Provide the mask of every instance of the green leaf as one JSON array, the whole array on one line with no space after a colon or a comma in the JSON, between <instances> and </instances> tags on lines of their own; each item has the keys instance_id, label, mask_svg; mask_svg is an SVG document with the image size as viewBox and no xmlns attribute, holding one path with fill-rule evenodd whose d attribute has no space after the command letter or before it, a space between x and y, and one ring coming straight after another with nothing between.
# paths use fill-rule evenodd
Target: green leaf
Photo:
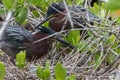
<instances>
[{"instance_id":1,"label":"green leaf","mask_svg":"<svg viewBox=\"0 0 120 80\"><path fill-rule=\"evenodd\" d=\"M43 79L43 68L39 66L37 66L37 68L36 73L39 78L39 79Z\"/></svg>"},{"instance_id":2,"label":"green leaf","mask_svg":"<svg viewBox=\"0 0 120 80\"><path fill-rule=\"evenodd\" d=\"M0 4L2 4L2 0L0 0Z\"/></svg>"},{"instance_id":3,"label":"green leaf","mask_svg":"<svg viewBox=\"0 0 120 80\"><path fill-rule=\"evenodd\" d=\"M4 5L7 10L10 10L14 8L16 3L16 0L2 0L2 1Z\"/></svg>"},{"instance_id":4,"label":"green leaf","mask_svg":"<svg viewBox=\"0 0 120 80\"><path fill-rule=\"evenodd\" d=\"M20 70L22 68L25 66L26 58L26 52L25 51L21 51L17 54L16 59L16 64Z\"/></svg>"},{"instance_id":5,"label":"green leaf","mask_svg":"<svg viewBox=\"0 0 120 80\"><path fill-rule=\"evenodd\" d=\"M23 23L27 17L28 11L29 10L25 7L21 7L23 8L20 8L20 11L16 18L16 21L20 23Z\"/></svg>"},{"instance_id":6,"label":"green leaf","mask_svg":"<svg viewBox=\"0 0 120 80\"><path fill-rule=\"evenodd\" d=\"M36 73L39 78L40 79L44 80L48 80L50 76L50 75L49 62L47 60L46 65L45 71L43 68L39 66L37 66L37 68Z\"/></svg>"},{"instance_id":7,"label":"green leaf","mask_svg":"<svg viewBox=\"0 0 120 80\"><path fill-rule=\"evenodd\" d=\"M119 55L120 53L120 49L119 47L116 51Z\"/></svg>"},{"instance_id":8,"label":"green leaf","mask_svg":"<svg viewBox=\"0 0 120 80\"><path fill-rule=\"evenodd\" d=\"M48 21L44 23L43 26L48 27L49 27L49 22Z\"/></svg>"},{"instance_id":9,"label":"green leaf","mask_svg":"<svg viewBox=\"0 0 120 80\"><path fill-rule=\"evenodd\" d=\"M120 9L120 0L108 0L107 4L105 5L109 8L107 9L114 10Z\"/></svg>"},{"instance_id":10,"label":"green leaf","mask_svg":"<svg viewBox=\"0 0 120 80\"><path fill-rule=\"evenodd\" d=\"M35 11L32 11L33 17L37 18L40 17L40 16L37 10L33 10Z\"/></svg>"},{"instance_id":11,"label":"green leaf","mask_svg":"<svg viewBox=\"0 0 120 80\"><path fill-rule=\"evenodd\" d=\"M41 2L41 0L29 0L29 3L35 6L38 6Z\"/></svg>"},{"instance_id":12,"label":"green leaf","mask_svg":"<svg viewBox=\"0 0 120 80\"><path fill-rule=\"evenodd\" d=\"M0 11L0 15L5 15L5 11L4 8L1 8Z\"/></svg>"},{"instance_id":13,"label":"green leaf","mask_svg":"<svg viewBox=\"0 0 120 80\"><path fill-rule=\"evenodd\" d=\"M26 0L18 0L18 4L23 5L24 5L25 1Z\"/></svg>"},{"instance_id":14,"label":"green leaf","mask_svg":"<svg viewBox=\"0 0 120 80\"><path fill-rule=\"evenodd\" d=\"M48 80L50 76L50 70L44 70L43 73L43 80Z\"/></svg>"},{"instance_id":15,"label":"green leaf","mask_svg":"<svg viewBox=\"0 0 120 80\"><path fill-rule=\"evenodd\" d=\"M116 38L116 36L115 35L111 35L106 41L107 46L108 45L114 42Z\"/></svg>"},{"instance_id":16,"label":"green leaf","mask_svg":"<svg viewBox=\"0 0 120 80\"><path fill-rule=\"evenodd\" d=\"M43 76L42 80L43 79L44 80L48 80L50 76L50 70L49 66L50 68L49 61L47 61L46 64L45 71L44 69L42 74Z\"/></svg>"},{"instance_id":17,"label":"green leaf","mask_svg":"<svg viewBox=\"0 0 120 80\"><path fill-rule=\"evenodd\" d=\"M65 68L63 68L62 64L58 62L56 65L55 70L55 74L56 80L65 80L66 78L67 73Z\"/></svg>"},{"instance_id":18,"label":"green leaf","mask_svg":"<svg viewBox=\"0 0 120 80\"><path fill-rule=\"evenodd\" d=\"M6 70L4 65L1 61L0 63L0 80L4 80L4 76L6 75Z\"/></svg>"},{"instance_id":19,"label":"green leaf","mask_svg":"<svg viewBox=\"0 0 120 80\"><path fill-rule=\"evenodd\" d=\"M109 53L107 59L108 64L112 62L115 58L116 57L115 54Z\"/></svg>"},{"instance_id":20,"label":"green leaf","mask_svg":"<svg viewBox=\"0 0 120 80\"><path fill-rule=\"evenodd\" d=\"M73 30L75 31L70 31L67 37L65 37L66 40L74 45L78 45L78 43L80 39L80 31L78 30Z\"/></svg>"},{"instance_id":21,"label":"green leaf","mask_svg":"<svg viewBox=\"0 0 120 80\"><path fill-rule=\"evenodd\" d=\"M50 70L49 66L50 68L49 61L47 61L46 64L46 68L44 69L49 70Z\"/></svg>"},{"instance_id":22,"label":"green leaf","mask_svg":"<svg viewBox=\"0 0 120 80\"><path fill-rule=\"evenodd\" d=\"M96 16L104 18L106 17L107 10L104 3L103 2L101 6L100 6L95 3L93 8L92 6L90 9L90 11L96 15Z\"/></svg>"},{"instance_id":23,"label":"green leaf","mask_svg":"<svg viewBox=\"0 0 120 80\"><path fill-rule=\"evenodd\" d=\"M75 75L71 75L66 79L69 80L76 80L76 76Z\"/></svg>"},{"instance_id":24,"label":"green leaf","mask_svg":"<svg viewBox=\"0 0 120 80\"><path fill-rule=\"evenodd\" d=\"M81 50L79 51L84 51L89 48L87 47L89 46L88 43L87 43L84 41L80 41L78 45L78 48Z\"/></svg>"},{"instance_id":25,"label":"green leaf","mask_svg":"<svg viewBox=\"0 0 120 80\"><path fill-rule=\"evenodd\" d=\"M103 60L104 54L104 52L100 52L98 55L98 52L95 56L95 70L100 66Z\"/></svg>"}]
</instances>

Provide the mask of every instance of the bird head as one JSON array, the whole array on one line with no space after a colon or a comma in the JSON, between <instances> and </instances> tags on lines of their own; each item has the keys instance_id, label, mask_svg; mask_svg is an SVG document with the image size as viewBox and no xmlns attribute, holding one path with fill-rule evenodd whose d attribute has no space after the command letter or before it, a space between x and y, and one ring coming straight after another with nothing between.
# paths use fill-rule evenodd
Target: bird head
<instances>
[{"instance_id":1,"label":"bird head","mask_svg":"<svg viewBox=\"0 0 120 80\"><path fill-rule=\"evenodd\" d=\"M62 2L60 3L53 3L49 6L46 14L46 18L47 18L60 12L63 12L65 8L64 7L64 6Z\"/></svg>"},{"instance_id":2,"label":"bird head","mask_svg":"<svg viewBox=\"0 0 120 80\"><path fill-rule=\"evenodd\" d=\"M19 50L23 50L29 47L29 45L30 47L33 42L33 37L31 33L25 29L21 27L8 25L7 26L4 32L1 40L0 41L0 48L4 51L6 51L6 48L18 50L19 52ZM12 54L16 54L18 53L14 53ZM10 53L8 52L7 52L5 53Z\"/></svg>"}]
</instances>

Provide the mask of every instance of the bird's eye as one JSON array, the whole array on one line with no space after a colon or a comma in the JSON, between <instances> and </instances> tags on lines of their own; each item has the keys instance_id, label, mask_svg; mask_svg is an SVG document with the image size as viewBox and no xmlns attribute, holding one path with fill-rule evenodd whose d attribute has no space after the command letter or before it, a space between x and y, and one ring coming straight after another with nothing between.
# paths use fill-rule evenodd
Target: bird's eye
<instances>
[{"instance_id":1,"label":"bird's eye","mask_svg":"<svg viewBox=\"0 0 120 80\"><path fill-rule=\"evenodd\" d=\"M18 39L16 39L16 41L22 43L20 42L24 42L22 40Z\"/></svg>"},{"instance_id":2,"label":"bird's eye","mask_svg":"<svg viewBox=\"0 0 120 80\"><path fill-rule=\"evenodd\" d=\"M14 40L20 43L24 42L24 40L22 39L16 39Z\"/></svg>"},{"instance_id":3,"label":"bird's eye","mask_svg":"<svg viewBox=\"0 0 120 80\"><path fill-rule=\"evenodd\" d=\"M58 13L53 16L57 17L59 16L59 15Z\"/></svg>"}]
</instances>

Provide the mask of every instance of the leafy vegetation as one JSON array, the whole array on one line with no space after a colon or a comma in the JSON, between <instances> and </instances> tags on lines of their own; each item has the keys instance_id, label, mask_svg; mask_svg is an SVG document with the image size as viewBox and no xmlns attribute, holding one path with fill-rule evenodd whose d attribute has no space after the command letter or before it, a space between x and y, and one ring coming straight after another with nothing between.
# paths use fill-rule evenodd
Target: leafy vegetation
<instances>
[{"instance_id":1,"label":"leafy vegetation","mask_svg":"<svg viewBox=\"0 0 120 80\"><path fill-rule=\"evenodd\" d=\"M24 68L26 61L26 55L25 51L21 51L21 52L17 54L16 59L16 64L19 69L20 69Z\"/></svg>"},{"instance_id":2,"label":"leafy vegetation","mask_svg":"<svg viewBox=\"0 0 120 80\"><path fill-rule=\"evenodd\" d=\"M46 66L44 70L41 66L37 66L36 74L38 75L39 79L46 80L48 80L50 76L50 66L48 61L46 62Z\"/></svg>"},{"instance_id":3,"label":"leafy vegetation","mask_svg":"<svg viewBox=\"0 0 120 80\"><path fill-rule=\"evenodd\" d=\"M6 69L3 63L1 61L0 63L0 80L4 80L4 78L6 74Z\"/></svg>"},{"instance_id":4,"label":"leafy vegetation","mask_svg":"<svg viewBox=\"0 0 120 80\"><path fill-rule=\"evenodd\" d=\"M54 69L54 73L55 74L51 73L51 67L49 62L45 60L45 64L45 68L43 67L44 65L40 66L37 66L36 75L37 75L39 79L46 80L50 80L48 79L55 80L76 80L76 77L81 77L82 73L82 77L87 76L87 72L94 76L101 75L105 73L104 71L100 73L98 72L102 70L103 69L108 71L105 72L110 72L115 69L119 69L119 64L120 44L120 40L119 36L120 32L118 31L120 27L120 16L119 18L120 12L120 1L118 0L109 0L109 2L107 3L102 3L101 7L97 4L94 4L94 7L89 7L90 11L100 18L102 19L102 20L99 25L95 23L91 26L95 28L95 29L91 31L89 27L89 38L85 40L80 38L83 35L79 35L79 30L73 30L68 33L70 34L66 36L68 37L64 37L65 39L74 45L78 47L78 51L72 52L72 50L66 50L61 49L53 50L53 53L51 54L52 58L51 58L52 69ZM4 7L0 8L0 15L4 16L6 15L8 11L12 11L15 22L22 25L28 23L31 19L38 19L44 17L48 6L52 3L62 1L60 0L2 0L2 5L3 3ZM26 64L26 56L25 51L21 51L16 57L16 64L19 69L21 69L25 68ZM0 62L0 80L3 80L5 75L6 75L6 70L4 64ZM76 0L75 4L80 5L83 3L83 0ZM73 4L73 0L66 0L67 4ZM70 72L77 73L81 75L75 76L74 74L68 73ZM43 25L48 27L48 22ZM85 80L85 78L80 78L81 80ZM61 55L56 55L56 53L58 53ZM37 23L34 21L30 21L32 22ZM61 63L58 62L60 61ZM65 65L64 67L62 66Z\"/></svg>"},{"instance_id":5,"label":"leafy vegetation","mask_svg":"<svg viewBox=\"0 0 120 80\"><path fill-rule=\"evenodd\" d=\"M55 79L53 78L49 80L76 80L76 76L75 75L71 75L67 77L67 73L65 68L63 67L61 63L58 62L55 67ZM50 77L50 66L47 60L46 65L45 69L44 70L41 66L37 66L36 74L38 75L39 79L46 80L48 80Z\"/></svg>"}]
</instances>

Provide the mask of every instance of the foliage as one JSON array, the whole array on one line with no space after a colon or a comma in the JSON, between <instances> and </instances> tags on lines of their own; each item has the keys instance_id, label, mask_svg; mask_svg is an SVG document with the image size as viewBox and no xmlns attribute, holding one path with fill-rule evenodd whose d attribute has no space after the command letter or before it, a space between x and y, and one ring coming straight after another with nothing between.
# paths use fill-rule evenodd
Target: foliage
<instances>
[{"instance_id":1,"label":"foliage","mask_svg":"<svg viewBox=\"0 0 120 80\"><path fill-rule=\"evenodd\" d=\"M56 80L65 80L66 78L67 73L65 68L62 68L64 67L60 64L62 63L57 63L55 69L55 74Z\"/></svg>"},{"instance_id":2,"label":"foliage","mask_svg":"<svg viewBox=\"0 0 120 80\"><path fill-rule=\"evenodd\" d=\"M4 80L4 76L6 75L6 70L4 65L1 61L0 63L0 80Z\"/></svg>"},{"instance_id":3,"label":"foliage","mask_svg":"<svg viewBox=\"0 0 120 80\"><path fill-rule=\"evenodd\" d=\"M96 15L97 16L103 19L105 18L108 11L105 5L105 3L102 3L101 6L100 6L95 3L93 8L92 6L90 9L90 11Z\"/></svg>"},{"instance_id":4,"label":"foliage","mask_svg":"<svg viewBox=\"0 0 120 80\"><path fill-rule=\"evenodd\" d=\"M76 80L76 76L75 75L71 75L65 80Z\"/></svg>"},{"instance_id":5,"label":"foliage","mask_svg":"<svg viewBox=\"0 0 120 80\"><path fill-rule=\"evenodd\" d=\"M59 2L62 0L46 0L48 1L44 0L2 0L2 2L4 5L6 9L6 11L12 10L15 12L13 14L15 19L17 23L22 24L24 24L25 21L27 21L27 17L29 13L28 12L30 11L33 17L36 18L40 17L40 15L45 15L47 9L47 5L48 7L51 3L55 2ZM1 15L5 14L5 12L4 8L1 8L0 11L0 15L3 14ZM76 2L77 4L81 4L83 2L79 0L76 0ZM71 1L67 0L67 3L70 4L73 2ZM36 10L34 7L41 9L39 10L41 11Z\"/></svg>"},{"instance_id":6,"label":"foliage","mask_svg":"<svg viewBox=\"0 0 120 80\"><path fill-rule=\"evenodd\" d=\"M16 21L20 23L23 23L25 19L27 18L28 10L26 7L23 7L18 9L18 12L16 13L16 17L15 18ZM18 14L17 14L18 13Z\"/></svg>"},{"instance_id":7,"label":"foliage","mask_svg":"<svg viewBox=\"0 0 120 80\"><path fill-rule=\"evenodd\" d=\"M75 75L71 75L67 77L67 73L65 68L63 67L61 63L58 62L55 67L54 69L55 71L55 80L76 80L76 76ZM45 69L40 66L37 66L37 68L36 73L39 78L40 79L44 80L48 80L50 77L50 68L49 70L50 66L48 61L47 60ZM50 80L54 80L52 79L54 78L50 79Z\"/></svg>"},{"instance_id":8,"label":"foliage","mask_svg":"<svg viewBox=\"0 0 120 80\"><path fill-rule=\"evenodd\" d=\"M102 3L100 6L96 4L94 4L94 7L89 8L91 12L103 20L101 22L99 25L95 24L91 26L99 30L92 30L95 31L98 35L98 37L94 36L96 35L92 33L91 32L88 39L80 40L81 38L79 31L80 30L74 30L69 32L69 36L68 34L66 38L65 36L64 38L71 43L79 48L79 54L83 54L90 55L90 57L93 57L85 64L88 66L95 65L93 69L93 70L97 70L100 66L107 63L108 65L107 66L113 62L115 59L117 57L115 56L120 54L120 46L119 48L120 43L119 40L115 34L117 34L113 31L112 30L113 28L111 27L114 27L114 30L120 23L120 18L118 17L116 18L113 16L112 11L118 12L114 15L116 15L120 14L120 1L118 0L109 0L109 2L107 3ZM2 0L4 7L0 9L0 15L4 15L4 17L6 13L11 10L13 11L13 16L16 22L20 24L24 24L25 21L28 21L28 15L32 15L31 17L34 19L44 17L48 6L52 3L62 1L60 0ZM56 80L76 80L76 76L74 75L67 76L67 72L66 68L63 67L61 63L58 62L55 67L54 69L55 77ZM50 67L49 62L46 62L46 65L44 69L42 66L37 66L37 68L36 73L40 80L41 79L46 80L51 79ZM17 55L16 60L16 64L20 69L24 67L25 65L26 56L25 51L22 51ZM6 73L3 63L0 63L0 80L3 79ZM76 1L75 4L81 5L83 1L84 0L74 0ZM73 4L73 0L66 0L67 4ZM47 21L44 25L44 26L48 26L48 25ZM110 19L106 17L111 17L111 19ZM106 63L102 63L102 62L106 62ZM114 23L114 24L112 24L110 23ZM86 71L88 70L89 72L88 68ZM115 21L115 23L114 22L112 21ZM115 20L113 19L115 18ZM92 55L94 56L91 56ZM52 77L53 79L53 76Z\"/></svg>"},{"instance_id":9,"label":"foliage","mask_svg":"<svg viewBox=\"0 0 120 80\"><path fill-rule=\"evenodd\" d=\"M16 59L16 64L19 69L20 69L24 68L26 61L26 52L25 51L21 51L17 54Z\"/></svg>"},{"instance_id":10,"label":"foliage","mask_svg":"<svg viewBox=\"0 0 120 80\"><path fill-rule=\"evenodd\" d=\"M67 75L66 68L63 67L61 63L58 62L56 65L55 70L55 74L56 80L76 80L76 76L75 75L71 75L67 77L66 78Z\"/></svg>"},{"instance_id":11,"label":"foliage","mask_svg":"<svg viewBox=\"0 0 120 80\"><path fill-rule=\"evenodd\" d=\"M16 0L2 0L2 1L4 5L7 10L11 10L15 8Z\"/></svg>"},{"instance_id":12,"label":"foliage","mask_svg":"<svg viewBox=\"0 0 120 80\"><path fill-rule=\"evenodd\" d=\"M40 79L44 80L48 80L50 76L50 71L49 67L50 67L48 60L46 63L46 68L44 70L41 66L37 66L37 68L36 73L39 78Z\"/></svg>"},{"instance_id":13,"label":"foliage","mask_svg":"<svg viewBox=\"0 0 120 80\"><path fill-rule=\"evenodd\" d=\"M70 31L68 36L66 37L65 38L65 39L74 45L78 46L77 45L80 39L80 31L78 30L72 30L74 31Z\"/></svg>"}]
</instances>

